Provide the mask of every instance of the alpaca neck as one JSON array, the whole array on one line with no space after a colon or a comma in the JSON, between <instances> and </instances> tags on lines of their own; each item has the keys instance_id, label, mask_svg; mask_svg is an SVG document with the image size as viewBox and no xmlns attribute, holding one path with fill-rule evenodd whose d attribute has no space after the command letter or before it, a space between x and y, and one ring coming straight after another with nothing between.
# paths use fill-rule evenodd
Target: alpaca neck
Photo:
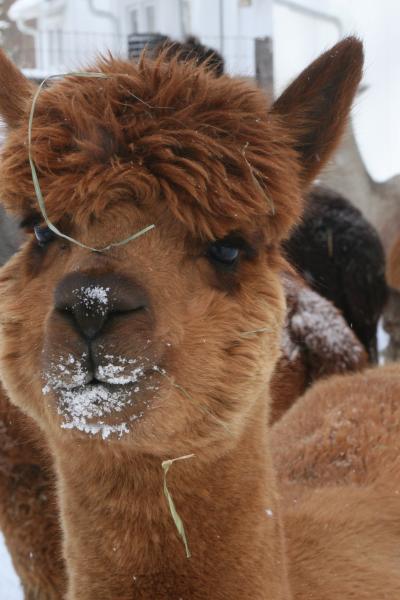
<instances>
[{"instance_id":1,"label":"alpaca neck","mask_svg":"<svg viewBox=\"0 0 400 600\"><path fill-rule=\"evenodd\" d=\"M198 457L172 465L168 478L168 485L185 528L192 557L187 559L182 539L178 535L163 493L163 475L160 458L132 455L110 445L106 450L91 442L82 453L82 447L55 448L58 468L62 518L65 532L65 552L70 580L68 600L149 599L167 600L185 598L200 600L216 597L223 599L289 600L282 530L272 467L259 424L255 424L243 437L236 447L218 459L207 462Z\"/></svg>"}]
</instances>

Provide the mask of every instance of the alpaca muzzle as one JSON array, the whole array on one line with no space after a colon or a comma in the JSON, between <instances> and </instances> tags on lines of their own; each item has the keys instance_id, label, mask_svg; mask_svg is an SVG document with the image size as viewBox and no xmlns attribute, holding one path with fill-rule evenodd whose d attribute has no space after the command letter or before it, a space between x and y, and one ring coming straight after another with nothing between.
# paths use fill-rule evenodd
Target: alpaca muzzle
<instances>
[{"instance_id":1,"label":"alpaca muzzle","mask_svg":"<svg viewBox=\"0 0 400 600\"><path fill-rule=\"evenodd\" d=\"M64 315L86 340L92 340L101 333L106 324L118 317L134 317L138 314L148 310L148 300L142 287L128 279L114 274L92 275L85 273L74 273L68 275L60 282L55 291L55 309Z\"/></svg>"}]
</instances>

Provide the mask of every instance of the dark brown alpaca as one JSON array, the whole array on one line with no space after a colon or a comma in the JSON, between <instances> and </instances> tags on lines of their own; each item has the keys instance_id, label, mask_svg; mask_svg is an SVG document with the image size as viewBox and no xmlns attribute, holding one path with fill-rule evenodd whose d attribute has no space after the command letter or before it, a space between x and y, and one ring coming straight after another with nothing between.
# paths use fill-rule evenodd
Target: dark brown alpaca
<instances>
[{"instance_id":1,"label":"dark brown alpaca","mask_svg":"<svg viewBox=\"0 0 400 600\"><path fill-rule=\"evenodd\" d=\"M343 511L352 516L357 505L352 488L343 492L348 500L331 529L321 526L326 544L332 535L346 536L347 554L340 580L347 584L338 596L335 581L323 575L330 568L321 552L311 557L308 539L297 539L304 531L304 515L282 524L282 506L273 466L265 390L279 354L279 338L285 310L279 274L283 264L279 251L280 243L299 214L301 193L327 159L340 134L361 74L362 50L357 40L347 39L313 63L268 111L262 93L227 77L217 78L189 64L144 61L138 66L110 60L95 67L110 76L107 80L68 78L44 90L37 104L33 130L33 151L49 217L65 233L93 247L116 243L151 223L155 229L131 243L97 254L55 237L52 241L37 210L27 156L27 125L32 89L4 58L1 111L12 128L3 155L0 178L5 207L18 215L28 228L36 224L40 247L33 236L1 272L1 377L12 401L39 424L47 439L56 468L70 600L157 598L284 600L310 598L310 571L328 583L323 590L325 599L361 597L353 583L360 544L386 556L385 564L372 565L364 598L377 600L377 586L393 599L400 593L400 576L388 578L388 562L396 560L397 550L388 542L388 528L393 536L393 511L376 536L369 536L372 516L349 535ZM192 557L187 559L163 495L161 461L191 453L196 456L172 466L168 482L186 529ZM344 550L335 544L338 559ZM245 335L260 328L259 336Z\"/></svg>"}]
</instances>

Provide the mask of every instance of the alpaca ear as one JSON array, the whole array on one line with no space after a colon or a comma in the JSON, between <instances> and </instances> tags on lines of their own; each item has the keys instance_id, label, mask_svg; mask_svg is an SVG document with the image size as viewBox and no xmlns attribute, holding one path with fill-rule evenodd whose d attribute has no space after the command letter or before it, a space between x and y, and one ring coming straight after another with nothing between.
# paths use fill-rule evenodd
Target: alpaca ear
<instances>
[{"instance_id":1,"label":"alpaca ear","mask_svg":"<svg viewBox=\"0 0 400 600\"><path fill-rule=\"evenodd\" d=\"M354 97L362 75L363 59L363 45L357 38L348 37L323 54L301 73L272 106L271 115L277 115L282 126L289 130L293 146L298 153L302 169L302 179L305 186L310 183L321 169L335 148L345 127Z\"/></svg>"},{"instance_id":2,"label":"alpaca ear","mask_svg":"<svg viewBox=\"0 0 400 600\"><path fill-rule=\"evenodd\" d=\"M0 115L10 128L16 128L20 123L22 118L26 115L27 103L32 96L33 92L33 86L29 81L15 65L11 61L4 52L0 48Z\"/></svg>"}]
</instances>

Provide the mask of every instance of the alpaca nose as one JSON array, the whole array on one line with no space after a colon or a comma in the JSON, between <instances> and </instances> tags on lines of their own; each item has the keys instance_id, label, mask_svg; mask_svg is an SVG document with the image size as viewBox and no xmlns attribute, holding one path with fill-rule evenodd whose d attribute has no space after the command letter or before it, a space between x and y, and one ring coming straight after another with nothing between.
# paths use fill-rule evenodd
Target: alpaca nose
<instances>
[{"instance_id":1,"label":"alpaca nose","mask_svg":"<svg viewBox=\"0 0 400 600\"><path fill-rule=\"evenodd\" d=\"M73 319L75 325L79 331L86 339L91 340L99 334L110 317L145 310L148 306L146 295L142 287L126 277L109 274L92 276L84 273L74 273L67 276L60 282L55 291L54 302L56 310Z\"/></svg>"}]
</instances>

